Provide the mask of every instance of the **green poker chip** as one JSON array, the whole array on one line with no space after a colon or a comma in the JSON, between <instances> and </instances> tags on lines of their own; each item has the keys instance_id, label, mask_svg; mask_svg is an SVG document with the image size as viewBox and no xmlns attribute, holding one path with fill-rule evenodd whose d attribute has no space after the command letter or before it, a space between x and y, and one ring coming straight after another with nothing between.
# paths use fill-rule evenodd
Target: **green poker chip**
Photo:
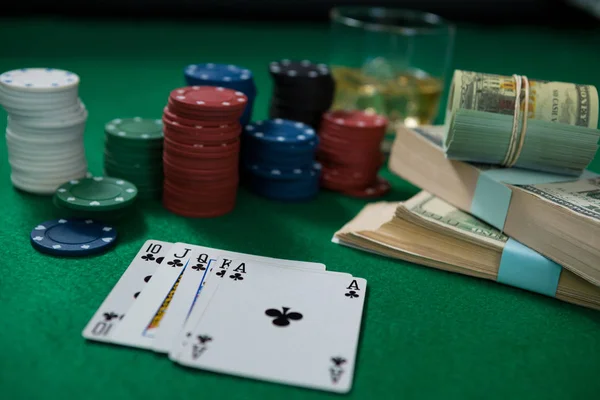
<instances>
[{"instance_id":1,"label":"green poker chip","mask_svg":"<svg viewBox=\"0 0 600 400\"><path fill-rule=\"evenodd\" d=\"M123 209L131 205L135 200L138 194L137 187L130 182L123 179L107 177L93 177L74 180L65 183L58 188L55 194L55 198L56 204L69 209L91 211L101 211L118 210Z\"/></svg>"},{"instance_id":2,"label":"green poker chip","mask_svg":"<svg viewBox=\"0 0 600 400\"><path fill-rule=\"evenodd\" d=\"M105 169L109 170L113 173L122 173L124 176L112 175L109 176L116 177L120 177L132 183L137 186L137 182L133 179L133 177L158 178L163 178L163 169L161 168L153 170L149 170L144 168L140 166L129 166L117 165L105 159L104 165ZM129 179L128 176L132 176L132 179Z\"/></svg>"},{"instance_id":3,"label":"green poker chip","mask_svg":"<svg viewBox=\"0 0 600 400\"><path fill-rule=\"evenodd\" d=\"M105 148L113 152L117 151L126 152L146 152L150 153L162 151L163 147L163 141L155 140L149 140L145 141L141 140L132 140L120 138L114 138L109 134L105 134Z\"/></svg>"},{"instance_id":4,"label":"green poker chip","mask_svg":"<svg viewBox=\"0 0 600 400\"><path fill-rule=\"evenodd\" d=\"M124 180L136 186L138 199L159 197L162 192L163 178L163 126L161 120L137 118L127 118L115 119L105 124L104 159L104 170L105 176Z\"/></svg>"},{"instance_id":5,"label":"green poker chip","mask_svg":"<svg viewBox=\"0 0 600 400\"><path fill-rule=\"evenodd\" d=\"M128 217L132 214L129 209L102 211L77 210L64 207L59 203L55 197L53 201L57 211L56 218L63 218L66 216L73 218L91 218L99 221L115 223ZM138 198L141 196L138 192Z\"/></svg>"},{"instance_id":6,"label":"green poker chip","mask_svg":"<svg viewBox=\"0 0 600 400\"><path fill-rule=\"evenodd\" d=\"M148 119L137 117L133 118L114 119L105 125L105 132L113 139L117 139L137 141L159 141L163 139L163 127L161 119Z\"/></svg>"},{"instance_id":7,"label":"green poker chip","mask_svg":"<svg viewBox=\"0 0 600 400\"><path fill-rule=\"evenodd\" d=\"M146 176L140 174L125 172L121 170L114 170L108 167L104 167L104 172L105 176L112 177L118 179L122 179L134 183L138 191L138 195L144 187L161 188L163 184L163 175Z\"/></svg>"},{"instance_id":8,"label":"green poker chip","mask_svg":"<svg viewBox=\"0 0 600 400\"><path fill-rule=\"evenodd\" d=\"M158 166L151 168L149 166L150 162L139 161L133 160L128 160L126 163L117 161L112 158L106 157L104 159L104 164L112 167L116 169L122 169L131 171L144 172L150 175L154 173L160 172L162 174L163 167L162 166L162 160L160 159L154 162Z\"/></svg>"},{"instance_id":9,"label":"green poker chip","mask_svg":"<svg viewBox=\"0 0 600 400\"><path fill-rule=\"evenodd\" d=\"M110 158L120 161L126 162L132 160L142 160L148 162L158 160L162 160L163 155L162 148L157 151L147 152L139 151L131 151L127 152L123 150L119 149L114 149L105 147L104 156Z\"/></svg>"}]
</instances>

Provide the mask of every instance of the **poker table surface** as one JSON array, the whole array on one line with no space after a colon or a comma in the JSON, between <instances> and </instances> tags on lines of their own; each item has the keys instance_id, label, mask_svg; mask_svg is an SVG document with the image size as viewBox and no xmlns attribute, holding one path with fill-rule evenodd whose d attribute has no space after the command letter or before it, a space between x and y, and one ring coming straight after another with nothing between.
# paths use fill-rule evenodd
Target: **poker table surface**
<instances>
[{"instance_id":1,"label":"poker table surface","mask_svg":"<svg viewBox=\"0 0 600 400\"><path fill-rule=\"evenodd\" d=\"M340 397L329 393L183 368L152 352L87 342L80 333L146 239L177 241L272 257L321 262L331 271L344 271L368 280L368 290L361 329L353 387L346 399L598 399L600 388L600 313L492 282L444 272L343 247L330 242L334 232L358 213L367 201L325 191L308 203L280 203L259 197L241 188L233 213L213 219L189 219L167 212L158 201L139 202L133 215L118 225L118 246L103 255L72 259L51 257L34 251L29 242L30 230L40 222L60 217L49 198L16 191L11 184L4 140L0 146L0 203L3 209L0 242L3 252L0 258L0 399L181 399L204 398L235 399L320 399ZM28 67L52 67L72 70L81 76L80 95L90 112L84 140L91 174L102 175L103 125L112 118L136 116L159 118L171 89L184 85L182 68L192 62L218 62L238 64L253 70L259 91L253 119L266 119L272 85L267 68L269 61L286 58L328 62L328 25L316 23L114 19L0 18L1 47L0 70ZM600 30L559 30L540 27L458 25L452 68L504 74L522 73L531 78L600 85ZM384 168L382 174L392 182L393 190L381 200L402 201L419 191ZM600 171L598 159L592 169Z\"/></svg>"}]
</instances>

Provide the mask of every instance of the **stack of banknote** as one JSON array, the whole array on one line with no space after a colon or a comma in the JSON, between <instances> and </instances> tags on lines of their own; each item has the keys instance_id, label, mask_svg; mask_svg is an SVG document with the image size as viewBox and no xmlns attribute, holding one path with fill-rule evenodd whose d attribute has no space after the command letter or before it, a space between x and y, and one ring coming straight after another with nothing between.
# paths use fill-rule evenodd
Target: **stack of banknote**
<instances>
[{"instance_id":1,"label":"stack of banknote","mask_svg":"<svg viewBox=\"0 0 600 400\"><path fill-rule=\"evenodd\" d=\"M598 92L594 86L569 83L528 80L528 90L517 91L514 77L456 70L452 80L445 123L444 151L448 158L465 161L504 165L563 174L579 175L593 159L597 151L600 132L597 128L598 120Z\"/></svg>"},{"instance_id":2,"label":"stack of banknote","mask_svg":"<svg viewBox=\"0 0 600 400\"><path fill-rule=\"evenodd\" d=\"M596 285L600 285L600 177L591 173L576 177L564 176L539 173L532 177L540 183L530 184L532 176L516 168L508 169L495 169L487 165L479 165L447 159L444 154L442 146L444 127L423 127L414 129L402 128L398 130L389 161L390 170L415 185L441 198L459 209L470 213L501 230L506 234ZM494 174L513 183L497 182L504 190L508 201L500 202L494 187L482 183L494 182ZM498 222L497 216L503 216Z\"/></svg>"},{"instance_id":3,"label":"stack of banknote","mask_svg":"<svg viewBox=\"0 0 600 400\"><path fill-rule=\"evenodd\" d=\"M494 75L456 71L448 102L449 106L444 126L398 127L389 160L390 171L425 191L408 201L370 204L334 235L334 242L449 271L496 281L587 307L600 309L600 175L584 169L597 151L598 95L595 87L553 82L529 81L529 100L527 118L526 135L517 152L520 158L510 167L504 164L507 147L515 146L512 130L518 122L525 127L522 119L513 119L515 88L511 86L513 78Z\"/></svg>"},{"instance_id":4,"label":"stack of banknote","mask_svg":"<svg viewBox=\"0 0 600 400\"><path fill-rule=\"evenodd\" d=\"M334 234L333 242L387 256L412 262L439 269L485 279L497 281L503 251L509 237L498 230L427 192L423 191L405 202L378 202L367 205L356 217ZM600 310L600 287L596 286L567 270L561 271L555 296L557 299L587 307Z\"/></svg>"}]
</instances>

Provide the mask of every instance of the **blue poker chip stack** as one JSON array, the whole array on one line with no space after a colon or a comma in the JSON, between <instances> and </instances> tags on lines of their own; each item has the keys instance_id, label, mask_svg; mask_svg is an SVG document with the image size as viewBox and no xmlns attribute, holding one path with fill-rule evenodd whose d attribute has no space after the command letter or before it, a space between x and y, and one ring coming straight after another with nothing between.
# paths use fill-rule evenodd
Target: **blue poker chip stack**
<instances>
[{"instance_id":1,"label":"blue poker chip stack","mask_svg":"<svg viewBox=\"0 0 600 400\"><path fill-rule=\"evenodd\" d=\"M257 95L257 89L251 71L242 67L229 64L203 63L201 64L191 64L185 67L184 72L184 78L188 86L212 86L223 87L244 93L248 97L248 102L245 110L239 122L244 126L250 122L252 115L254 101Z\"/></svg>"},{"instance_id":2,"label":"blue poker chip stack","mask_svg":"<svg viewBox=\"0 0 600 400\"><path fill-rule=\"evenodd\" d=\"M309 200L315 197L319 190L321 171L321 165L315 161L315 157L318 141L315 131L309 126L301 122L279 119L260 121L246 125L244 130L241 165L245 184L254 192L260 195L271 199L285 201L302 201Z\"/></svg>"}]
</instances>

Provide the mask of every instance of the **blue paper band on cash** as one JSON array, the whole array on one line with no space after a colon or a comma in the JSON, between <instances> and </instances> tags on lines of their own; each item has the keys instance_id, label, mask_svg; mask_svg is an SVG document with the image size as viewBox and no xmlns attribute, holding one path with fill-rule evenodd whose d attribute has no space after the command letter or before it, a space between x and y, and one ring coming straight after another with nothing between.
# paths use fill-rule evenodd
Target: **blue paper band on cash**
<instances>
[{"instance_id":1,"label":"blue paper band on cash","mask_svg":"<svg viewBox=\"0 0 600 400\"><path fill-rule=\"evenodd\" d=\"M485 174L492 171L480 171L470 209L470 212L498 229L503 230L510 203L512 193L511 189L496 180L491 176Z\"/></svg>"},{"instance_id":2,"label":"blue paper band on cash","mask_svg":"<svg viewBox=\"0 0 600 400\"><path fill-rule=\"evenodd\" d=\"M521 185L534 184L541 184L559 182L572 181L597 175L587 170L579 177L575 177L568 175L562 175L530 170L515 168L496 168L498 169L480 170L470 209L471 213L486 222L500 230L503 231L510 204L512 192L505 184Z\"/></svg>"},{"instance_id":3,"label":"blue paper band on cash","mask_svg":"<svg viewBox=\"0 0 600 400\"><path fill-rule=\"evenodd\" d=\"M506 244L501 257L500 265L497 276L497 282L553 297L555 297L562 268L559 264L557 264L518 242L510 238Z\"/></svg>"}]
</instances>

